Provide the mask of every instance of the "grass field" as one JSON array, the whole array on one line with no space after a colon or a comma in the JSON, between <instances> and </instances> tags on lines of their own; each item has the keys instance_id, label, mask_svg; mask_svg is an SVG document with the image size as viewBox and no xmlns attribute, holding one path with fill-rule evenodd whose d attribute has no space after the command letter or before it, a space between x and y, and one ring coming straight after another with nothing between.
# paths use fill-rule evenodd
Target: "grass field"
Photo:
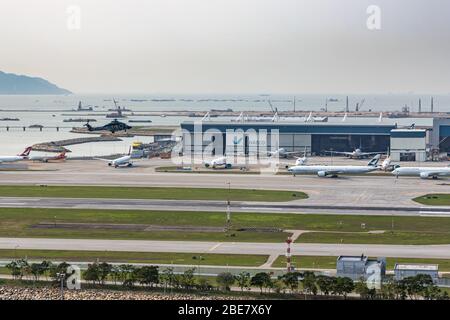
<instances>
[{"instance_id":1,"label":"grass field","mask_svg":"<svg viewBox=\"0 0 450 320\"><path fill-rule=\"evenodd\" d=\"M0 186L0 197L54 197L77 198L99 198L144 199L160 199L183 200L226 200L228 199L236 201L258 201L281 202L308 198L305 193L298 191L289 191L248 189L206 188L179 188L157 187L117 187L95 186Z\"/></svg>"},{"instance_id":2,"label":"grass field","mask_svg":"<svg viewBox=\"0 0 450 320\"><path fill-rule=\"evenodd\" d=\"M329 269L336 269L336 264L337 256L292 256L292 263L298 268L306 268ZM387 258L387 270L393 270L396 263L426 264L439 264L439 271L444 272L450 271L450 260L442 259L433 259L411 258ZM276 261L271 265L274 267L286 267L286 256L279 256Z\"/></svg>"},{"instance_id":3,"label":"grass field","mask_svg":"<svg viewBox=\"0 0 450 320\"><path fill-rule=\"evenodd\" d=\"M102 261L106 262L162 264L211 265L249 266L258 266L263 264L267 260L268 256L262 255L228 254L188 253L160 253L138 252L91 251L79 251L39 250L25 250L21 249L13 250L0 249L0 259L10 259L27 258L30 260L47 260L58 261L89 262Z\"/></svg>"},{"instance_id":4,"label":"grass field","mask_svg":"<svg viewBox=\"0 0 450 320\"><path fill-rule=\"evenodd\" d=\"M280 242L285 240L287 233L281 232L246 232L232 231L236 236L228 236L222 232L202 232L140 231L97 229L90 229L30 228L39 222L56 223L67 222L126 224L151 224L165 226L203 226L224 227L226 220L225 213L215 212L140 211L122 210L59 209L23 208L0 208L0 237L38 237L71 238L126 239L169 240L239 241L260 242ZM330 233L308 233L301 235L297 242L340 243L374 243L435 244L450 243L450 218L440 217L409 217L403 216L394 218L394 233L391 234L392 216L367 216L299 214L253 213L232 213L232 224L234 229L249 227L276 227L282 229L325 231ZM360 232L372 230L389 230L384 234L368 234ZM361 229L361 223L365 223L365 229Z\"/></svg>"},{"instance_id":5,"label":"grass field","mask_svg":"<svg viewBox=\"0 0 450 320\"><path fill-rule=\"evenodd\" d=\"M422 196L412 199L415 201L422 204L427 205L449 206L450 206L450 194L428 194L423 196Z\"/></svg>"}]
</instances>

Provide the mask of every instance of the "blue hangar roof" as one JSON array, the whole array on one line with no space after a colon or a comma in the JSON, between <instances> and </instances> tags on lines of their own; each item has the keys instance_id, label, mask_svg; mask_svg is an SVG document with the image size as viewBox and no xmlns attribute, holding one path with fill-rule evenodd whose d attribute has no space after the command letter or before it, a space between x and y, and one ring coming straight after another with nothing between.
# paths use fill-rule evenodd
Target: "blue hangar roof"
<instances>
[{"instance_id":1,"label":"blue hangar roof","mask_svg":"<svg viewBox=\"0 0 450 320\"><path fill-rule=\"evenodd\" d=\"M280 133L320 134L333 134L354 135L358 134L363 135L383 135L390 136L392 130L396 128L396 125L369 124L353 124L347 123L343 124L329 123L291 123L273 122L269 123L255 122L236 123L230 122L200 122L186 121L181 123L181 128L193 132L194 130L194 124L201 126L201 131L203 132L209 129L215 129L225 133L227 129L229 130L234 130L241 129L245 131L249 129L260 130L264 130L278 129Z\"/></svg>"}]
</instances>

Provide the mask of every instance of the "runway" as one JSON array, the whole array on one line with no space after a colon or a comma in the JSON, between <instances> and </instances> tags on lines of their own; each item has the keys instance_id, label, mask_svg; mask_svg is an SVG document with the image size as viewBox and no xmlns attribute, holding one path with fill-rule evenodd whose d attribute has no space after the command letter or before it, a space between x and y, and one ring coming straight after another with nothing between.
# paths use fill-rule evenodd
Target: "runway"
<instances>
[{"instance_id":1,"label":"runway","mask_svg":"<svg viewBox=\"0 0 450 320\"><path fill-rule=\"evenodd\" d=\"M53 198L42 198L0 197L0 207L19 208L57 208L90 209L133 210L160 210L183 211L226 211L227 207L225 201L186 200L151 200L129 199ZM359 206L326 205L302 204L302 201L275 203L247 202L231 202L232 212L286 213L301 214L332 214L355 215L384 215L407 216L446 216L450 217L450 207L420 207L416 206L404 207Z\"/></svg>"},{"instance_id":2,"label":"runway","mask_svg":"<svg viewBox=\"0 0 450 320\"><path fill-rule=\"evenodd\" d=\"M160 173L154 171L154 167L147 166L113 169L95 161L83 161L73 160L66 163L53 163L38 165L50 171L0 171L0 184L24 184L33 185L37 184L60 185L96 185L139 186L228 188L228 182L232 188L257 189L290 190L303 191L309 195L308 199L295 202L296 204L322 206L349 206L406 207L421 207L412 198L428 193L448 193L450 183L448 179L436 180L426 180L413 177L404 177L397 179L392 176L381 176L373 174L362 176L343 176L335 179L331 178L320 178L316 176L300 176L260 174L233 174L219 173L209 174L187 173Z\"/></svg>"},{"instance_id":3,"label":"runway","mask_svg":"<svg viewBox=\"0 0 450 320\"><path fill-rule=\"evenodd\" d=\"M54 239L32 238L0 238L0 249L72 250L91 251L117 251L140 252L170 252L203 253L240 254L283 255L286 249L286 243L261 243L225 242L179 241L152 241L130 240L102 240L80 239ZM371 256L414 258L435 258L450 259L450 245L389 245L347 244L309 244L293 243L291 253L295 255L333 256L340 255L359 255L363 254Z\"/></svg>"}]
</instances>

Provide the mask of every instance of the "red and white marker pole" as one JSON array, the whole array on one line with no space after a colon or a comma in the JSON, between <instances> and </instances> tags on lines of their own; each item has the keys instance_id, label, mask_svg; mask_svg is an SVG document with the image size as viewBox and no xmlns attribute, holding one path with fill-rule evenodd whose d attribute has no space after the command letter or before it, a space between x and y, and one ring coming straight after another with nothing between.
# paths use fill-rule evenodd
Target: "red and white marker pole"
<instances>
[{"instance_id":1,"label":"red and white marker pole","mask_svg":"<svg viewBox=\"0 0 450 320\"><path fill-rule=\"evenodd\" d=\"M288 237L286 241L287 247L286 256L287 268L287 272L291 272L292 271L291 260L291 245L292 241L291 237Z\"/></svg>"}]
</instances>

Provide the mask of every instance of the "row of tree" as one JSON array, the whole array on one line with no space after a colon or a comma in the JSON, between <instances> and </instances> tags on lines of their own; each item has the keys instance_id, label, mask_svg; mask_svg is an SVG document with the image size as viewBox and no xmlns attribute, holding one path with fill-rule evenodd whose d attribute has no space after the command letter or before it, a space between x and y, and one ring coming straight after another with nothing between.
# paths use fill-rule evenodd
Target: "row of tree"
<instances>
[{"instance_id":1,"label":"row of tree","mask_svg":"<svg viewBox=\"0 0 450 320\"><path fill-rule=\"evenodd\" d=\"M152 288L157 286L166 290L177 289L207 291L218 290L230 291L233 286L238 287L242 291L247 291L257 287L261 293L266 293L303 294L308 297L318 295L347 297L352 291L364 299L449 299L448 294L439 289L428 275L419 275L397 281L388 277L382 284L380 289L368 288L364 279L356 282L347 277L335 277L315 274L311 271L286 273L276 278L270 273L262 272L252 275L245 271L236 275L226 272L218 274L216 278L217 285L213 285L207 278L195 276L195 268L188 269L180 274L175 273L173 268L167 268L161 271L158 266L138 266L126 264L114 265L104 262L89 264L87 269L83 272L82 279L95 285L115 284L130 288L136 285ZM28 278L38 281L43 277L59 282L61 274L66 274L66 279L71 275L66 273L70 264L65 263L55 264L49 261L43 261L39 263L29 263L25 258L13 261L6 266L10 271L12 276L16 279Z\"/></svg>"}]
</instances>

